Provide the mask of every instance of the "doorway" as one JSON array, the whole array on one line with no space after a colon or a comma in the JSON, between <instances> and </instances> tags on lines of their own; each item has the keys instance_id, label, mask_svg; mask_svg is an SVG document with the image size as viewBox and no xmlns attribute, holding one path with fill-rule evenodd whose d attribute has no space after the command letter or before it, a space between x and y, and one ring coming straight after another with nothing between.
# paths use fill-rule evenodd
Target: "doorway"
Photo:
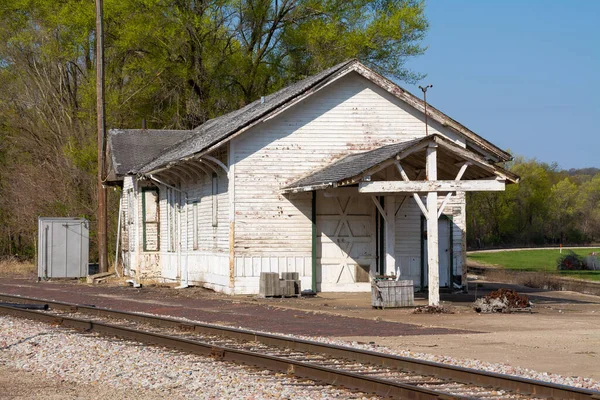
<instances>
[{"instance_id":1,"label":"doorway","mask_svg":"<svg viewBox=\"0 0 600 400\"><path fill-rule=\"evenodd\" d=\"M438 233L439 237L438 242L439 268L439 287L450 287L452 280L452 232L452 219L443 214L438 221ZM422 221L422 259L421 290L428 286L428 261L426 224L423 216Z\"/></svg>"}]
</instances>

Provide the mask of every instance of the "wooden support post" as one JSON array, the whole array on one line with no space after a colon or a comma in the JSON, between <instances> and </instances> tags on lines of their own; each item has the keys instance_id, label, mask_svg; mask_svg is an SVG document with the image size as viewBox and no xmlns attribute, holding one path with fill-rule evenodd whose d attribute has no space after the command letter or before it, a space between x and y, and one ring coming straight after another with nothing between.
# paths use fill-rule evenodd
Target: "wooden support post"
<instances>
[{"instance_id":1,"label":"wooden support post","mask_svg":"<svg viewBox=\"0 0 600 400\"><path fill-rule=\"evenodd\" d=\"M386 263L385 261L386 269L386 275L391 275L395 273L395 195L385 196L384 206L386 218L385 219L385 231ZM388 169L387 176L388 179L393 179L393 170Z\"/></svg>"},{"instance_id":2,"label":"wooden support post","mask_svg":"<svg viewBox=\"0 0 600 400\"><path fill-rule=\"evenodd\" d=\"M428 213L427 224L427 241L428 263L428 290L429 306L435 306L439 305L439 271L438 238L437 197L437 192L433 191L427 194L427 209ZM426 163L427 171L427 181L437 181L437 144L431 144L427 149Z\"/></svg>"}]
</instances>

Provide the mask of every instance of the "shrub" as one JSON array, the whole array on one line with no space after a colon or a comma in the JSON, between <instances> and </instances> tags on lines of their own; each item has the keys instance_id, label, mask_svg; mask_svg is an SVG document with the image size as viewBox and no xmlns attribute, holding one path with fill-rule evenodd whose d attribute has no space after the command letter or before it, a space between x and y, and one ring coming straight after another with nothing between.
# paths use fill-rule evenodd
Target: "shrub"
<instances>
[{"instance_id":1,"label":"shrub","mask_svg":"<svg viewBox=\"0 0 600 400\"><path fill-rule=\"evenodd\" d=\"M557 270L586 270L583 257L577 254L570 250L568 250L557 259Z\"/></svg>"}]
</instances>

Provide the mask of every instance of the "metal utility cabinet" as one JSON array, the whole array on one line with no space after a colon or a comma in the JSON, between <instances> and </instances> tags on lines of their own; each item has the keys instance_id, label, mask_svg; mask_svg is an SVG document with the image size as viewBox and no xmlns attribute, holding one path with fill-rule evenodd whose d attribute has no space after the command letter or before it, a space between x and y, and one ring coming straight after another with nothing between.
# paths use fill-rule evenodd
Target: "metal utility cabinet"
<instances>
[{"instance_id":1,"label":"metal utility cabinet","mask_svg":"<svg viewBox=\"0 0 600 400\"><path fill-rule=\"evenodd\" d=\"M89 223L86 219L78 218L58 218L38 217L38 250L37 261L39 278L78 278L87 276L88 272L89 252Z\"/></svg>"}]
</instances>

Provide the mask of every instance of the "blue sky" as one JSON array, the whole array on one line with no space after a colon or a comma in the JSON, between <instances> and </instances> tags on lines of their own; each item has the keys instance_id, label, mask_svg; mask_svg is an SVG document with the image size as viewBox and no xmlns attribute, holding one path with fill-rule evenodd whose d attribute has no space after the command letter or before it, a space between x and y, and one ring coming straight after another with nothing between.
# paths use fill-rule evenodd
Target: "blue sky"
<instances>
[{"instance_id":1,"label":"blue sky","mask_svg":"<svg viewBox=\"0 0 600 400\"><path fill-rule=\"evenodd\" d=\"M545 162L557 162L562 169L600 166L600 1L593 0L460 1L429 0L426 4L426 14L431 26L423 43L429 47L423 56L409 60L405 66L428 76L419 84L434 84L428 92L428 102L480 135L504 149L510 149L512 153ZM422 94L417 85L400 84L421 98Z\"/></svg>"}]
</instances>

